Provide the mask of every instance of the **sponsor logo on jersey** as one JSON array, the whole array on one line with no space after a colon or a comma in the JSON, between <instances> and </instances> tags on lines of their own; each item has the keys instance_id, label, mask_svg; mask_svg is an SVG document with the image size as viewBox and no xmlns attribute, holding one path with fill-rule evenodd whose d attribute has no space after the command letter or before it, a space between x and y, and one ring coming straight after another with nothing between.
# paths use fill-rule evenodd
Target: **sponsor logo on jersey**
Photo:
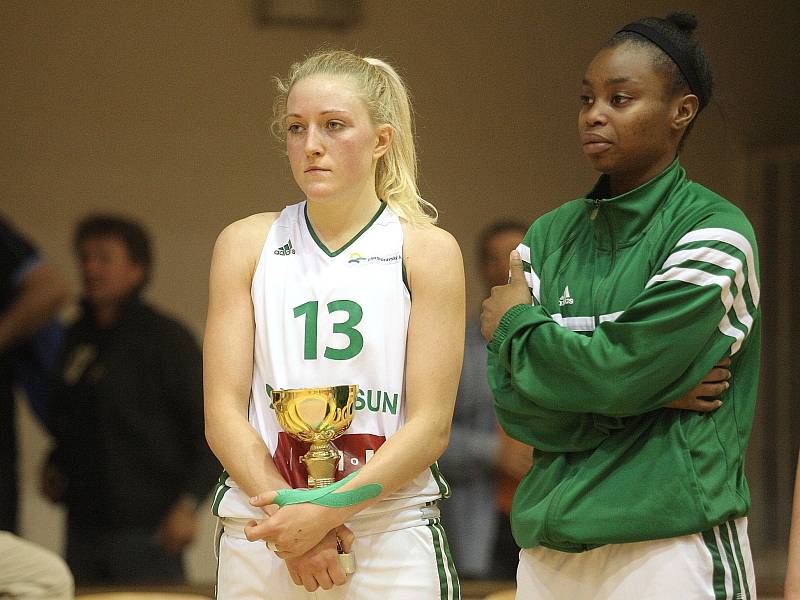
<instances>
[{"instance_id":1,"label":"sponsor logo on jersey","mask_svg":"<svg viewBox=\"0 0 800 600\"><path fill-rule=\"evenodd\" d=\"M400 254L396 254L388 256L372 256L366 257L356 252L350 254L348 262L353 264L370 263L380 263L384 264L395 263L403 259Z\"/></svg>"},{"instance_id":2,"label":"sponsor logo on jersey","mask_svg":"<svg viewBox=\"0 0 800 600\"><path fill-rule=\"evenodd\" d=\"M352 252L349 258L348 263L355 263L357 264L367 259L360 254L355 252L353 254Z\"/></svg>"},{"instance_id":3,"label":"sponsor logo on jersey","mask_svg":"<svg viewBox=\"0 0 800 600\"><path fill-rule=\"evenodd\" d=\"M297 253L293 247L291 240L287 240L289 241L284 245L274 251L274 255L285 256L291 255Z\"/></svg>"},{"instance_id":4,"label":"sponsor logo on jersey","mask_svg":"<svg viewBox=\"0 0 800 600\"><path fill-rule=\"evenodd\" d=\"M376 451L386 440L385 436L362 433L356 434L345 434L335 440L334 444L339 452L340 457L335 476L336 481L361 467L369 461ZM278 442L276 451L273 458L279 472L293 488L303 488L308 487L308 474L305 464L299 460L310 449L310 444L296 439L281 430L278 434Z\"/></svg>"},{"instance_id":5,"label":"sponsor logo on jersey","mask_svg":"<svg viewBox=\"0 0 800 600\"><path fill-rule=\"evenodd\" d=\"M366 410L373 412L391 413L393 415L397 414L400 396L400 393L392 393L377 389L369 389L365 390L359 387L357 395L354 401L354 410L362 411ZM268 384L265 385L266 395L266 399L271 405L273 388Z\"/></svg>"},{"instance_id":6,"label":"sponsor logo on jersey","mask_svg":"<svg viewBox=\"0 0 800 600\"><path fill-rule=\"evenodd\" d=\"M357 396L354 403L354 410L367 410L371 412L377 412L390 413L396 416L400 395L399 393L391 393L377 389L373 390L366 390L359 388Z\"/></svg>"},{"instance_id":7,"label":"sponsor logo on jersey","mask_svg":"<svg viewBox=\"0 0 800 600\"><path fill-rule=\"evenodd\" d=\"M574 304L574 299L570 295L568 286L566 286L562 295L559 299L559 306L571 305Z\"/></svg>"}]
</instances>

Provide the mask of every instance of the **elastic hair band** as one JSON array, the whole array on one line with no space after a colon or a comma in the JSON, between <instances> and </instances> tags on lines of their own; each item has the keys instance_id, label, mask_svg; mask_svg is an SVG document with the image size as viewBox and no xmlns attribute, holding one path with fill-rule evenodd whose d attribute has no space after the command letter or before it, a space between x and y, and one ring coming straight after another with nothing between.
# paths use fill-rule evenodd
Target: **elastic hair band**
<instances>
[{"instance_id":1,"label":"elastic hair band","mask_svg":"<svg viewBox=\"0 0 800 600\"><path fill-rule=\"evenodd\" d=\"M627 25L616 33L631 32L642 36L657 46L668 55L680 71L688 83L691 92L697 96L699 101L698 113L705 105L707 100L702 91L702 86L695 70L693 67L693 62L688 54L677 47L661 32L657 29L651 26L639 22L635 22Z\"/></svg>"}]
</instances>

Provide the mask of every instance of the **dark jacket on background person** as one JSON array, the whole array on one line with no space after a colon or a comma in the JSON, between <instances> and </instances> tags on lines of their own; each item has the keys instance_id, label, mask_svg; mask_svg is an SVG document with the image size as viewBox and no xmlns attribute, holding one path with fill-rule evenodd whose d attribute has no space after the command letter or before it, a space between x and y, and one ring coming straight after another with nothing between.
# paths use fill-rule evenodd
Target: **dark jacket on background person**
<instances>
[{"instance_id":1,"label":"dark jacket on background person","mask_svg":"<svg viewBox=\"0 0 800 600\"><path fill-rule=\"evenodd\" d=\"M16 531L18 507L16 418L14 388L16 383L15 362L24 348L24 344L16 344L10 348L0 349L0 530ZM34 247L0 217L0 313L6 311L15 301L19 287L25 273L40 260Z\"/></svg>"},{"instance_id":2,"label":"dark jacket on background person","mask_svg":"<svg viewBox=\"0 0 800 600\"><path fill-rule=\"evenodd\" d=\"M110 529L156 528L179 497L188 494L200 502L211 489L220 468L204 439L201 352L194 338L184 326L134 297L127 302L115 324L107 329L98 328L90 307L84 306L83 316L69 328L57 378L51 398L51 426L56 444L50 459L67 479L63 498L71 526L101 525Z\"/></svg>"}]
</instances>

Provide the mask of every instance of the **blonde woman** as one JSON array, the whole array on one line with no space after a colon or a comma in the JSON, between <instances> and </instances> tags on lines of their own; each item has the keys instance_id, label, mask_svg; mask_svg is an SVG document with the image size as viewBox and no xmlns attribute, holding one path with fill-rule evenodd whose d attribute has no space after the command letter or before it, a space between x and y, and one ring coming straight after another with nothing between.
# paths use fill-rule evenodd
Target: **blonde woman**
<instances>
[{"instance_id":1,"label":"blonde woman","mask_svg":"<svg viewBox=\"0 0 800 600\"><path fill-rule=\"evenodd\" d=\"M434 464L447 445L462 356L464 323L464 277L461 253L453 237L434 225L436 211L418 195L411 111L405 85L387 63L341 51L319 52L292 66L287 79L278 83L274 128L285 141L290 168L306 199L277 213L261 213L231 224L217 238L211 266L209 307L204 348L207 439L225 469L215 496L214 510L224 523L219 544L218 599L369 598L399 599L459 598L459 585L435 502L448 491ZM343 454L337 479L351 475L336 491L337 508L305 500L278 508L275 490L306 487L306 473L296 455L306 452L281 431L270 405L269 390L357 383L359 391L353 423L335 444ZM337 558L337 546L358 556L355 574L345 575Z\"/></svg>"}]
</instances>

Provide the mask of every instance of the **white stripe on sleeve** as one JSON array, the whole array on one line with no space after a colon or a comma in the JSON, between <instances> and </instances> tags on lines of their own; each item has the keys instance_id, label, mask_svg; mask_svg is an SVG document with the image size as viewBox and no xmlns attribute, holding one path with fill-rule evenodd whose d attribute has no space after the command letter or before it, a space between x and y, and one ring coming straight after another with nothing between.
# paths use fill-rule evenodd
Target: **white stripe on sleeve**
<instances>
[{"instance_id":1,"label":"white stripe on sleeve","mask_svg":"<svg viewBox=\"0 0 800 600\"><path fill-rule=\"evenodd\" d=\"M676 251L665 261L663 268L678 265L688 260L708 263L735 272L734 281L737 288L737 292L733 300L733 307L738 319L747 327L748 333L752 327L753 320L747 309L743 293L745 282L745 277L743 271L744 264L738 258L717 249L706 247Z\"/></svg>"},{"instance_id":2,"label":"white stripe on sleeve","mask_svg":"<svg viewBox=\"0 0 800 600\"><path fill-rule=\"evenodd\" d=\"M704 241L720 241L732 245L738 249L744 254L747 265L747 279L755 306L758 306L760 298L760 290L755 270L755 264L754 253L749 241L739 233L729 229L723 228L706 228L689 232L685 235L677 242L676 247L693 242Z\"/></svg>"},{"instance_id":3,"label":"white stripe on sleeve","mask_svg":"<svg viewBox=\"0 0 800 600\"><path fill-rule=\"evenodd\" d=\"M525 278L535 300L540 303L540 278L535 272L531 263L531 252L529 247L523 244L519 244L517 248L521 259L526 263L531 264L530 271L531 272L525 271Z\"/></svg>"},{"instance_id":4,"label":"white stripe on sleeve","mask_svg":"<svg viewBox=\"0 0 800 600\"><path fill-rule=\"evenodd\" d=\"M531 255L530 248L524 244L520 243L516 249L520 255L521 259L526 262L530 264L531 262Z\"/></svg>"},{"instance_id":5,"label":"white stripe on sleeve","mask_svg":"<svg viewBox=\"0 0 800 600\"><path fill-rule=\"evenodd\" d=\"M731 278L726 276L712 274L702 270L683 267L672 267L666 271L651 278L645 286L647 288L660 281L682 281L695 285L701 286L716 285L720 287L720 296L725 312L718 325L718 329L725 335L735 340L731 347L731 354L737 353L746 336L745 333L731 324L728 314L733 304L734 300L730 290Z\"/></svg>"},{"instance_id":6,"label":"white stripe on sleeve","mask_svg":"<svg viewBox=\"0 0 800 600\"><path fill-rule=\"evenodd\" d=\"M589 332L595 330L595 322L593 316L587 316L565 317L560 313L556 313L550 316L559 325L574 332Z\"/></svg>"}]
</instances>

